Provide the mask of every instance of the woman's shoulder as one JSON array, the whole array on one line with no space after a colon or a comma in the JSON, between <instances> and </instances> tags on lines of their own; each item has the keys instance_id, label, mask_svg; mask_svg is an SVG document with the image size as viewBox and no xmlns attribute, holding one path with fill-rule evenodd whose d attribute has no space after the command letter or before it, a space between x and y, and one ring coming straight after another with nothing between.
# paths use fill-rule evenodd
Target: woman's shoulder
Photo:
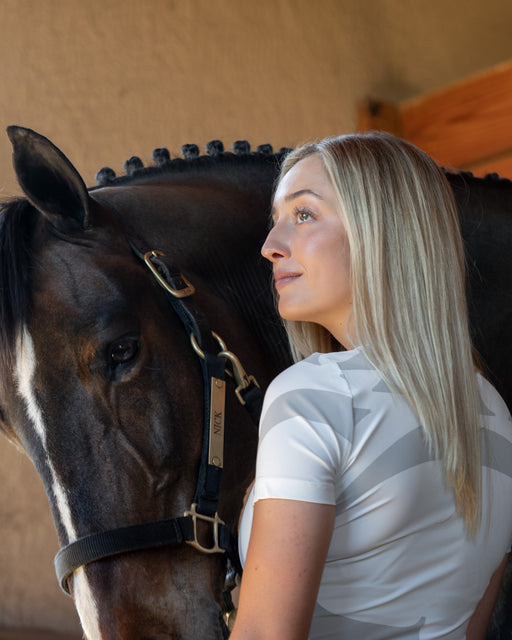
<instances>
[{"instance_id":1,"label":"woman's shoulder","mask_svg":"<svg viewBox=\"0 0 512 640\"><path fill-rule=\"evenodd\" d=\"M362 349L358 347L349 351L343 351L328 353L316 353L292 365L279 374L273 381L267 391L267 395L272 398L291 391L308 389L319 390L326 390L351 395L351 386L347 372L375 372L374 368L367 359Z\"/></svg>"},{"instance_id":2,"label":"woman's shoulder","mask_svg":"<svg viewBox=\"0 0 512 640\"><path fill-rule=\"evenodd\" d=\"M278 425L288 425L281 429L281 433L288 433L286 429L291 428L294 433L302 433L302 438L307 433L310 439L313 432L320 434L322 442L331 442L335 449L339 446L338 437L342 435L345 440L351 440L354 410L354 395L349 381L343 374L340 363L351 360L356 355L352 352L337 352L335 353L316 353L294 364L277 376L267 389L264 400L260 424L260 435L261 439ZM295 423L290 427L291 422Z\"/></svg>"}]
</instances>

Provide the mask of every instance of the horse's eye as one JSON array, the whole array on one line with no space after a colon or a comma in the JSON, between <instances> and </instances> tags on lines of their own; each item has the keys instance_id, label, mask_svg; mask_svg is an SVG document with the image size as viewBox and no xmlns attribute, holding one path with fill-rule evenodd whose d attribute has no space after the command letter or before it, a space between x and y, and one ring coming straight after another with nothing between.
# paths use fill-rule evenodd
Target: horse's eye
<instances>
[{"instance_id":1,"label":"horse's eye","mask_svg":"<svg viewBox=\"0 0 512 640\"><path fill-rule=\"evenodd\" d=\"M125 337L111 344L109 349L110 361L112 365L124 364L129 362L138 355L139 345L137 338Z\"/></svg>"}]
</instances>

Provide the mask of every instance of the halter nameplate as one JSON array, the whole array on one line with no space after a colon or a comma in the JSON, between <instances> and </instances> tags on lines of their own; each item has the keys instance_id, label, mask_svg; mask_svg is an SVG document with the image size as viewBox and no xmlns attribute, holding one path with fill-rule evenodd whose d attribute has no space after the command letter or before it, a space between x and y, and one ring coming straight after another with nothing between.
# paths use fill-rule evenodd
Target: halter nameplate
<instances>
[{"instance_id":1,"label":"halter nameplate","mask_svg":"<svg viewBox=\"0 0 512 640\"><path fill-rule=\"evenodd\" d=\"M212 377L211 382L211 399L209 437L209 447L208 460L209 464L221 468L223 467L224 449L224 433L225 411L225 389L226 385L224 380Z\"/></svg>"}]
</instances>

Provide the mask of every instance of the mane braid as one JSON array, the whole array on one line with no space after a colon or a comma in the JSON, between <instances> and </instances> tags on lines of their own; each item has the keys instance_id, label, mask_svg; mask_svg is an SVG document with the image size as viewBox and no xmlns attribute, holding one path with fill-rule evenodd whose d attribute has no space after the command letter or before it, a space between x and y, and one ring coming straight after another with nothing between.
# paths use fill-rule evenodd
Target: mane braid
<instances>
[{"instance_id":1,"label":"mane braid","mask_svg":"<svg viewBox=\"0 0 512 640\"><path fill-rule=\"evenodd\" d=\"M253 152L239 155L229 152L221 152L214 155L204 155L189 159L178 157L169 160L159 165L144 167L133 162L133 158L125 163L126 168L130 166L130 173L116 178L115 171L105 166L95 175L99 185L92 187L88 191L92 191L107 186L122 186L131 184L143 179L180 173L189 174L199 173L207 169L225 167L228 171L230 167L272 164L279 166L289 149L284 148L275 153Z\"/></svg>"},{"instance_id":2,"label":"mane braid","mask_svg":"<svg viewBox=\"0 0 512 640\"><path fill-rule=\"evenodd\" d=\"M32 239L38 214L36 209L25 199L18 199L0 204L0 347L2 354L2 359L0 363L4 371L9 371L14 362L15 343L18 332L28 319L31 307L30 276L33 262Z\"/></svg>"}]
</instances>

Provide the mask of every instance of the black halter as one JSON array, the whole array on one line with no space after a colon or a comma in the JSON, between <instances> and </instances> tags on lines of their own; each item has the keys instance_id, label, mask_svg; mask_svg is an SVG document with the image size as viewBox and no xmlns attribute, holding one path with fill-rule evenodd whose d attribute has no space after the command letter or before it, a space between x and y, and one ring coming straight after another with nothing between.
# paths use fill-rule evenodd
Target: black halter
<instances>
[{"instance_id":1,"label":"black halter","mask_svg":"<svg viewBox=\"0 0 512 640\"><path fill-rule=\"evenodd\" d=\"M236 356L228 350L222 339L211 331L205 317L190 299L194 292L194 288L174 265L164 262L164 254L158 251L143 251L131 241L132 251L145 263L164 290L169 301L182 322L196 352L200 357L204 386L204 421L202 453L195 496L191 507L180 517L128 526L82 537L60 549L54 560L57 577L62 589L69 594L68 579L78 568L101 559L131 551L187 543L205 554L226 553L234 569L241 574L236 538L217 514L223 463L225 384L226 360L231 363L233 376L237 385L236 393L241 403L245 405L256 424L261 410L262 395L254 378L246 374ZM212 528L212 545L206 547L198 541L197 521L207 522ZM220 353L215 345L217 341L220 347Z\"/></svg>"}]
</instances>

